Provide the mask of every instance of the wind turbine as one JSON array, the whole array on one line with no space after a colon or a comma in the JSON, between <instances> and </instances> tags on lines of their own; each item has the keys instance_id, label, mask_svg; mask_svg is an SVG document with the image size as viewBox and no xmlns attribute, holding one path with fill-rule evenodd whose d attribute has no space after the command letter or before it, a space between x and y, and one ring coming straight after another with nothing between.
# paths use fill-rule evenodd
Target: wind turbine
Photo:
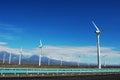
<instances>
[{"instance_id":1,"label":"wind turbine","mask_svg":"<svg viewBox=\"0 0 120 80\"><path fill-rule=\"evenodd\" d=\"M9 64L11 64L11 55L12 55L10 51L9 58Z\"/></svg>"},{"instance_id":2,"label":"wind turbine","mask_svg":"<svg viewBox=\"0 0 120 80\"><path fill-rule=\"evenodd\" d=\"M48 60L48 65L50 65L50 58L52 57L49 57Z\"/></svg>"},{"instance_id":3,"label":"wind turbine","mask_svg":"<svg viewBox=\"0 0 120 80\"><path fill-rule=\"evenodd\" d=\"M3 58L3 65L5 63L5 59L6 55L4 51Z\"/></svg>"},{"instance_id":4,"label":"wind turbine","mask_svg":"<svg viewBox=\"0 0 120 80\"><path fill-rule=\"evenodd\" d=\"M78 56L78 68L80 65L80 56Z\"/></svg>"},{"instance_id":5,"label":"wind turbine","mask_svg":"<svg viewBox=\"0 0 120 80\"><path fill-rule=\"evenodd\" d=\"M19 65L21 65L21 61L22 55L22 47L20 50L19 61Z\"/></svg>"},{"instance_id":6,"label":"wind turbine","mask_svg":"<svg viewBox=\"0 0 120 80\"><path fill-rule=\"evenodd\" d=\"M39 46L40 50L39 59L39 66L41 66L41 62L42 50L43 44L42 46L42 41L40 39L40 45Z\"/></svg>"},{"instance_id":7,"label":"wind turbine","mask_svg":"<svg viewBox=\"0 0 120 80\"><path fill-rule=\"evenodd\" d=\"M104 61L104 68L106 66L106 62L105 59L107 56L108 55L103 55Z\"/></svg>"},{"instance_id":8,"label":"wind turbine","mask_svg":"<svg viewBox=\"0 0 120 80\"><path fill-rule=\"evenodd\" d=\"M94 22L93 20L92 23L96 29L95 33L97 34L97 56L98 64L98 68L101 69L101 65L100 52L100 34L101 32Z\"/></svg>"},{"instance_id":9,"label":"wind turbine","mask_svg":"<svg viewBox=\"0 0 120 80\"><path fill-rule=\"evenodd\" d=\"M62 67L63 63L63 57L61 57L61 62L60 64Z\"/></svg>"}]
</instances>

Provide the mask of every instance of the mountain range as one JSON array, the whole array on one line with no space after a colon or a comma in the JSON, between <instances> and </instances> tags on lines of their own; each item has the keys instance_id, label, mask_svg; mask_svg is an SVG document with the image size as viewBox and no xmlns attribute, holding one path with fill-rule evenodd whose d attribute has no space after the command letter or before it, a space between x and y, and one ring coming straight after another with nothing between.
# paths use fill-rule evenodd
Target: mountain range
<instances>
[{"instance_id":1,"label":"mountain range","mask_svg":"<svg viewBox=\"0 0 120 80\"><path fill-rule=\"evenodd\" d=\"M22 55L22 58L21 63L24 64L38 64L39 56L37 55L28 56L26 55ZM51 64L55 64L60 65L61 64L61 60L57 60L49 58L45 56L42 56L41 59L42 64L48 64L48 62ZM3 62L3 58L5 55L5 62L9 63L7 62L9 62L9 57L10 53L3 51L1 51L0 54L0 62ZM12 53L11 59L11 63L18 63L19 59L19 55L15 54ZM79 63L75 62L72 62L62 61L62 64L65 65L76 65ZM82 62L82 64L83 64L83 63Z\"/></svg>"}]
</instances>

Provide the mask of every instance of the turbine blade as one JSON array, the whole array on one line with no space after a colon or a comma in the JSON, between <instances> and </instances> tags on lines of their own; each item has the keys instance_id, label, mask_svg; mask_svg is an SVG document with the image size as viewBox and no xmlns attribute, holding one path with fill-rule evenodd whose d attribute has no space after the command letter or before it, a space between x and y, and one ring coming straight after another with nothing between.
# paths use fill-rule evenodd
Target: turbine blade
<instances>
[{"instance_id":1,"label":"turbine blade","mask_svg":"<svg viewBox=\"0 0 120 80\"><path fill-rule=\"evenodd\" d=\"M93 20L92 23L98 32L99 31L101 31L99 29L94 22Z\"/></svg>"}]
</instances>

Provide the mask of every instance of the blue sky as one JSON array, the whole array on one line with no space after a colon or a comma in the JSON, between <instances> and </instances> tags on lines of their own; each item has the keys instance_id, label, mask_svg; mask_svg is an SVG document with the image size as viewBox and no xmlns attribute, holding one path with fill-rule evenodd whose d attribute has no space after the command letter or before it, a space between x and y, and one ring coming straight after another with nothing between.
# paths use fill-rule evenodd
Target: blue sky
<instances>
[{"instance_id":1,"label":"blue sky","mask_svg":"<svg viewBox=\"0 0 120 80\"><path fill-rule=\"evenodd\" d=\"M75 49L73 52L77 56L76 47L80 49L84 47L83 51L84 50L89 47L92 46L93 49L96 50L95 45L96 47L96 38L95 29L91 22L93 20L94 20L98 27L104 31L101 34L101 46L104 49L110 49L107 53L107 50L105 53L109 55L109 53L108 52L110 51L119 56L119 57L112 59L108 59L108 63L110 61L111 63L115 61L116 61L116 64L120 64L120 37L119 33L120 27L120 12L119 7L120 9L120 4L119 0L67 0L1 0L0 3L0 38L1 46L9 47L11 49L18 49L21 47L28 51L37 48L39 45L39 40L41 39L44 45L45 46L50 49L55 49L55 47L59 48L64 47L63 49L68 49L68 52L64 52L64 50L60 53L57 52L53 55L58 54L56 56L62 53L66 53L68 54L71 47ZM46 54L50 52L46 50ZM6 45L1 44L6 42ZM78 54L82 54L82 52L77 51L80 53ZM91 61L92 63L92 57L91 59L90 57ZM101 51L101 52L105 52L103 51L105 50ZM86 60L83 55L82 59L83 57ZM52 51L51 53L53 56Z\"/></svg>"}]
</instances>

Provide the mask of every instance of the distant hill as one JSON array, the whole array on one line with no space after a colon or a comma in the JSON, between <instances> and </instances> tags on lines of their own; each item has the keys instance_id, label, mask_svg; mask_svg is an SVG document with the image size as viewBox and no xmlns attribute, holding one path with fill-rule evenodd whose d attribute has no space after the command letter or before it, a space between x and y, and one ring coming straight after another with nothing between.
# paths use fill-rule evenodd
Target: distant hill
<instances>
[{"instance_id":1,"label":"distant hill","mask_svg":"<svg viewBox=\"0 0 120 80\"><path fill-rule=\"evenodd\" d=\"M23 55L22 56L22 64L38 64L39 56L35 55L29 56L25 55L27 56ZM57 64L57 65L61 64L61 61L59 60L52 59L45 56L43 56L42 59L42 64L48 64L48 59L50 62L50 64ZM1 52L0 53L0 62L4 61L3 60L3 57L5 53L5 62L9 63L7 62L9 62L9 57L10 53L3 51ZM12 53L12 57L11 62L14 63L18 63L19 57L19 55L13 54ZM72 62L62 61L62 64L65 65L77 65L77 62ZM84 63L83 65L85 65Z\"/></svg>"},{"instance_id":2,"label":"distant hill","mask_svg":"<svg viewBox=\"0 0 120 80\"><path fill-rule=\"evenodd\" d=\"M7 65L6 68L8 66L9 67L13 67L11 66L16 67L14 66L19 67L25 67L24 63L25 64L28 64L25 66L29 67L38 67L37 64L38 64L39 56L37 55L28 56L26 55L22 55L22 64L24 65L21 66L17 65L19 66L15 65L18 64L19 60L19 55L13 54L12 52L12 56L11 63L13 64L9 65L8 64L9 60L9 56L10 54L8 52L2 51L0 53L0 63L1 67L6 67L3 65L2 65L4 53L5 55L5 65ZM59 60L52 59L45 56L42 56L42 65L43 67L47 67L49 66L45 66L43 65L48 65L48 60L50 60L50 66L53 67L78 67L77 65L79 63L75 62L72 62L62 61L62 65L65 65L63 66L59 66L61 63L61 61ZM92 68L94 67L97 68L97 65L93 64L88 65L84 63L80 63L80 66L79 67L83 68L89 68L87 67ZM116 68L114 67L119 68L120 66L120 65L106 65L105 67ZM101 66L103 67L105 66ZM35 63L35 66L34 65Z\"/></svg>"}]
</instances>

